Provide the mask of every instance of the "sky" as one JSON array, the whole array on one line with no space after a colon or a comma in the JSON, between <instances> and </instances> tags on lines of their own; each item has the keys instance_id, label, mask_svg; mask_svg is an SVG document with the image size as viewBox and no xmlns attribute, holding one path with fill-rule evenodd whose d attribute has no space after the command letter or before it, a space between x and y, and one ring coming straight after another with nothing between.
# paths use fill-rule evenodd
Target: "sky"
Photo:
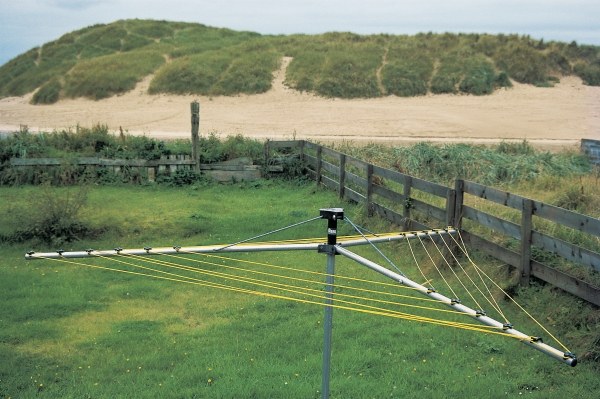
<instances>
[{"instance_id":1,"label":"sky","mask_svg":"<svg viewBox=\"0 0 600 399\"><path fill-rule=\"evenodd\" d=\"M0 65L30 49L56 39L66 33L92 25L134 18L203 23L210 26L252 31L264 34L286 34L299 33L314 34L335 31L346 31L362 34L415 34L421 32L441 33L446 32L523 34L539 39L600 45L600 1L596 0L384 0L201 0L194 1L176 0L0 0Z\"/></svg>"}]
</instances>

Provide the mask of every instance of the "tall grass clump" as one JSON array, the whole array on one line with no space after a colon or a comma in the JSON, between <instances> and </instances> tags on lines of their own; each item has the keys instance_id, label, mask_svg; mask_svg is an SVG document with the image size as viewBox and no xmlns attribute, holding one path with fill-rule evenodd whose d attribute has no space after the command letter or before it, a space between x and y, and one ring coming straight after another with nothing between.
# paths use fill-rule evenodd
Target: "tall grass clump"
<instances>
[{"instance_id":1,"label":"tall grass clump","mask_svg":"<svg viewBox=\"0 0 600 399\"><path fill-rule=\"evenodd\" d=\"M423 42L403 37L392 42L389 47L386 63L383 67L382 74L382 83L385 88L387 93L405 97L423 95L427 94L429 90L429 82L433 73L434 59L429 50Z\"/></svg>"},{"instance_id":2,"label":"tall grass clump","mask_svg":"<svg viewBox=\"0 0 600 399\"><path fill-rule=\"evenodd\" d=\"M254 94L266 92L271 86L273 71L278 67L279 55L271 46L264 46L256 43L237 46L226 51L220 50L214 50L201 52L192 56L178 58L158 70L149 87L149 94L163 93L182 94L217 95Z\"/></svg>"},{"instance_id":3,"label":"tall grass clump","mask_svg":"<svg viewBox=\"0 0 600 399\"><path fill-rule=\"evenodd\" d=\"M58 79L52 79L39 88L34 94L31 101L31 104L53 104L58 101L60 97L60 93L62 89L62 85Z\"/></svg>"},{"instance_id":4,"label":"tall grass clump","mask_svg":"<svg viewBox=\"0 0 600 399\"><path fill-rule=\"evenodd\" d=\"M545 86L549 84L548 75L549 69L546 57L544 53L538 51L524 43L518 41L516 42L511 42L499 48L493 57L497 65L501 70L505 70L511 78L520 83L525 83L540 86Z\"/></svg>"},{"instance_id":5,"label":"tall grass clump","mask_svg":"<svg viewBox=\"0 0 600 399\"><path fill-rule=\"evenodd\" d=\"M289 66L286 82L295 89L305 91L312 91L322 96L343 98L376 97L381 94L377 82L376 72L381 63L383 52L382 44L375 38L348 33L328 33L312 38L307 38L308 42L306 46L289 46L289 54L295 58Z\"/></svg>"},{"instance_id":6,"label":"tall grass clump","mask_svg":"<svg viewBox=\"0 0 600 399\"><path fill-rule=\"evenodd\" d=\"M591 167L588 159L581 154L568 152L558 153L551 153L537 150L524 140L519 143L504 142L493 146L483 146L467 144L453 144L439 145L423 142L411 146L393 147L374 144L363 147L344 146L341 150L361 159L411 175L444 184L453 185L455 179L466 179L489 185L503 185L526 181L533 181L539 177L556 175L569 176L580 176L590 173Z\"/></svg>"},{"instance_id":7,"label":"tall grass clump","mask_svg":"<svg viewBox=\"0 0 600 399\"><path fill-rule=\"evenodd\" d=\"M159 66L166 62L161 54L154 52L139 52L134 56L124 53L99 57L80 62L65 79L65 94L70 97L87 97L97 100L132 90L138 81L155 70Z\"/></svg>"}]
</instances>

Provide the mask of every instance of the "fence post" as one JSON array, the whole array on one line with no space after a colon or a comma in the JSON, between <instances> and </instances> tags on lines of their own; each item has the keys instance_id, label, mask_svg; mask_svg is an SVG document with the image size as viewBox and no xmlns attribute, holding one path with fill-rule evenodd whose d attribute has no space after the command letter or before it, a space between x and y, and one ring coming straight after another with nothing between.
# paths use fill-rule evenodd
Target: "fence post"
<instances>
[{"instance_id":1,"label":"fence post","mask_svg":"<svg viewBox=\"0 0 600 399\"><path fill-rule=\"evenodd\" d=\"M367 205L366 203L367 209L367 213L369 217L374 215L374 213L372 197L373 197L373 173L374 168L372 164L367 164L367 190L366 197Z\"/></svg>"},{"instance_id":2,"label":"fence post","mask_svg":"<svg viewBox=\"0 0 600 399\"><path fill-rule=\"evenodd\" d=\"M449 189L447 195L446 202L447 200L446 207L446 226L455 226L455 219L456 197L456 190L452 189Z\"/></svg>"},{"instance_id":3,"label":"fence post","mask_svg":"<svg viewBox=\"0 0 600 399\"><path fill-rule=\"evenodd\" d=\"M321 183L322 177L322 146L318 146L316 156L317 156L316 175L316 183L318 187Z\"/></svg>"},{"instance_id":4,"label":"fence post","mask_svg":"<svg viewBox=\"0 0 600 399\"><path fill-rule=\"evenodd\" d=\"M302 139L299 143L299 147L300 155L299 153L301 163L304 165L305 159L305 143L307 143L303 140Z\"/></svg>"},{"instance_id":5,"label":"fence post","mask_svg":"<svg viewBox=\"0 0 600 399\"><path fill-rule=\"evenodd\" d=\"M411 214L410 210L412 206L410 197L411 193L412 179L409 175L404 175L403 193L404 199L403 210L404 226L404 230L409 230L411 225L410 221L411 219Z\"/></svg>"},{"instance_id":6,"label":"fence post","mask_svg":"<svg viewBox=\"0 0 600 399\"><path fill-rule=\"evenodd\" d=\"M198 173L200 169L199 150L199 125L200 115L199 117L200 106L199 102L193 101L191 104L191 124L192 146L192 157L195 163L194 166L194 170Z\"/></svg>"},{"instance_id":7,"label":"fence post","mask_svg":"<svg viewBox=\"0 0 600 399\"><path fill-rule=\"evenodd\" d=\"M459 230L462 226L462 210L464 199L464 180L458 178L455 182L455 202L454 207L455 205L454 212L454 227Z\"/></svg>"},{"instance_id":8,"label":"fence post","mask_svg":"<svg viewBox=\"0 0 600 399\"><path fill-rule=\"evenodd\" d=\"M339 182L339 198L342 199L344 198L345 190L346 167L346 155L341 153L340 152L339 159L340 167Z\"/></svg>"},{"instance_id":9,"label":"fence post","mask_svg":"<svg viewBox=\"0 0 600 399\"><path fill-rule=\"evenodd\" d=\"M520 284L525 285L529 284L531 272L531 248L533 225L532 219L533 211L533 200L524 198L523 203L521 223L521 245Z\"/></svg>"}]
</instances>

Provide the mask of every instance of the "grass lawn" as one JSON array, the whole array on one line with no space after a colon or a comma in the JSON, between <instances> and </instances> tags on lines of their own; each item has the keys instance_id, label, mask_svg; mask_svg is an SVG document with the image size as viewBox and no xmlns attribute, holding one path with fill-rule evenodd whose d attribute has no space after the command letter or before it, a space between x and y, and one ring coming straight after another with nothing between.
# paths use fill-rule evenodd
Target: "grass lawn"
<instances>
[{"instance_id":1,"label":"grass lawn","mask_svg":"<svg viewBox=\"0 0 600 399\"><path fill-rule=\"evenodd\" d=\"M80 265L45 260L25 261L26 250L49 251L58 249L51 244L30 242L0 245L0 397L23 398L165 398L320 398L323 326L323 307L191 284L95 269ZM595 398L600 389L597 366L584 362L572 369L509 338L350 311L334 310L331 398L465 397ZM334 193L295 183L267 181L254 184L193 186L188 188L140 187L91 187L80 216L84 223L103 233L99 236L62 245L63 250L127 248L230 243L318 216L319 208L341 206L352 220L380 230L384 223L366 218L361 207L339 201ZM311 251L238 254L227 256L253 263L225 262L249 269L295 277L305 274L286 269L272 270L271 264L314 272L324 272L326 256ZM40 195L40 187L0 188L0 233L6 234L26 221L27 199ZM336 283L366 288L374 283L343 280L344 275L381 282L386 280L343 257L336 257ZM382 250L411 278L420 280L406 243L382 245ZM326 222L318 220L264 239L285 239L326 236ZM298 285L323 289L322 276L310 274ZM522 332L537 331L532 323L516 315L510 318ZM227 272L220 267L221 259L211 259L212 265L202 265L203 270ZM378 263L385 263L370 248L355 249ZM86 264L113 265L114 261L99 259ZM576 303L558 297L556 307ZM339 234L353 233L347 224L342 224ZM64 194L73 189L57 188L52 191ZM494 264L489 259L478 257L477 262ZM535 304L535 294L522 296ZM379 291L396 292L397 288L385 287ZM338 288L337 292L351 292L350 288ZM416 257L426 257L419 249Z\"/></svg>"}]
</instances>

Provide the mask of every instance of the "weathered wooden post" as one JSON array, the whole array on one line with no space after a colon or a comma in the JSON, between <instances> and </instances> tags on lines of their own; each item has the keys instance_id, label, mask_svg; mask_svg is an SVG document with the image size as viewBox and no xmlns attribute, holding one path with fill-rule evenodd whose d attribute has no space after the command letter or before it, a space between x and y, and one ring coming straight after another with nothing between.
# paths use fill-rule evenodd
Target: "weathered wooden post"
<instances>
[{"instance_id":1,"label":"weathered wooden post","mask_svg":"<svg viewBox=\"0 0 600 399\"><path fill-rule=\"evenodd\" d=\"M319 145L317 148L317 152L316 155L317 159L316 172L316 183L318 187L321 183L322 179L322 146Z\"/></svg>"},{"instance_id":2,"label":"weathered wooden post","mask_svg":"<svg viewBox=\"0 0 600 399\"><path fill-rule=\"evenodd\" d=\"M455 182L455 199L454 224L456 229L460 229L462 226L462 216L463 210L462 210L464 199L464 180L458 178Z\"/></svg>"},{"instance_id":3,"label":"weathered wooden post","mask_svg":"<svg viewBox=\"0 0 600 399\"><path fill-rule=\"evenodd\" d=\"M373 182L374 166L371 164L367 164L367 188L366 199L367 213L369 217L373 216L374 212L373 205Z\"/></svg>"},{"instance_id":4,"label":"weathered wooden post","mask_svg":"<svg viewBox=\"0 0 600 399\"><path fill-rule=\"evenodd\" d=\"M346 155L341 153L340 152L339 159L340 166L339 177L339 189L338 194L340 199L343 199L345 195L346 165Z\"/></svg>"},{"instance_id":5,"label":"weathered wooden post","mask_svg":"<svg viewBox=\"0 0 600 399\"><path fill-rule=\"evenodd\" d=\"M455 226L456 192L457 191L453 189L449 189L447 193L446 202L446 226Z\"/></svg>"},{"instance_id":6,"label":"weathered wooden post","mask_svg":"<svg viewBox=\"0 0 600 399\"><path fill-rule=\"evenodd\" d=\"M412 176L404 175L403 189L404 207L403 205L404 230L410 230L411 226L411 214L412 202L411 198Z\"/></svg>"},{"instance_id":7,"label":"weathered wooden post","mask_svg":"<svg viewBox=\"0 0 600 399\"><path fill-rule=\"evenodd\" d=\"M525 285L529 284L531 272L531 248L533 225L532 221L533 209L533 200L525 198L523 200L521 224L521 245L520 284Z\"/></svg>"},{"instance_id":8,"label":"weathered wooden post","mask_svg":"<svg viewBox=\"0 0 600 399\"><path fill-rule=\"evenodd\" d=\"M199 125L200 115L199 117L200 106L199 102L193 101L191 104L191 123L192 145L192 158L195 162L194 167L194 171L199 172L200 170L199 147Z\"/></svg>"}]
</instances>

